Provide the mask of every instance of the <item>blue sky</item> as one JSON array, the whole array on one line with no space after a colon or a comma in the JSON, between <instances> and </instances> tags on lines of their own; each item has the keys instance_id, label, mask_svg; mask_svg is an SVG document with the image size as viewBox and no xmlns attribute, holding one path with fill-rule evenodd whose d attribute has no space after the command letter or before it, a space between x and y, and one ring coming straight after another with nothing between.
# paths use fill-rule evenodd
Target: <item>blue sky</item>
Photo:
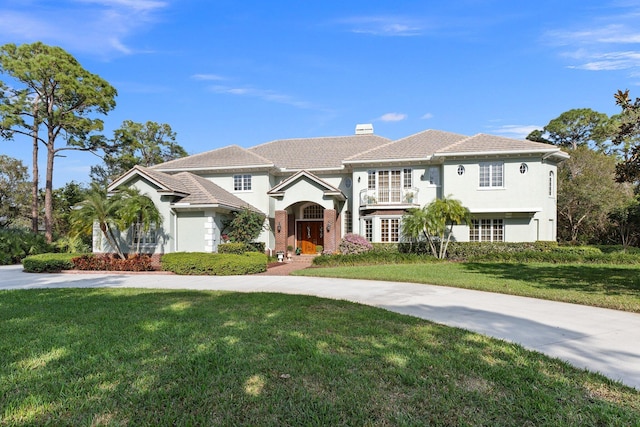
<instances>
[{"instance_id":1,"label":"blue sky","mask_svg":"<svg viewBox=\"0 0 640 427\"><path fill-rule=\"evenodd\" d=\"M247 147L277 139L353 134L356 123L373 123L376 134L395 139L431 128L465 134L487 133L520 138L571 108L588 108L610 114L619 112L612 95L619 89L630 89L633 97L640 95L640 1L611 0L515 1L511 0L381 1L83 0L4 0L0 6L0 44L42 42L63 47L78 59L85 68L109 81L118 91L117 106L104 120L107 137L125 120L167 122L177 133L179 143L192 154L234 144ZM89 166L100 161L92 155L68 152L67 157L56 159L55 188L71 180L87 182ZM18 139L14 142L0 141L0 153L19 158L30 166L30 142Z\"/></svg>"}]
</instances>

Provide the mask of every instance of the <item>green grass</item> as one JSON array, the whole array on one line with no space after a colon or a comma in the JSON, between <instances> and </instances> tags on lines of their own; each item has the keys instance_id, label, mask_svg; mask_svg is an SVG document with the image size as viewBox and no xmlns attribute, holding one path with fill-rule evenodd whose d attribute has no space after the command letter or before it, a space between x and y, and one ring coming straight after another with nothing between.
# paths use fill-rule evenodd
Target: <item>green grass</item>
<instances>
[{"instance_id":1,"label":"green grass","mask_svg":"<svg viewBox=\"0 0 640 427\"><path fill-rule=\"evenodd\" d=\"M353 425L536 425L637 425L640 415L640 392L509 343L371 307L313 297L272 294L94 289L6 291L0 294L0 425L258 425L262 426Z\"/></svg>"},{"instance_id":2,"label":"green grass","mask_svg":"<svg viewBox=\"0 0 640 427\"><path fill-rule=\"evenodd\" d=\"M445 262L433 263L355 266L328 268L313 268L295 272L293 274L301 275L358 279L369 279L410 282L457 287L595 306L640 313L640 266L635 265L521 263L466 262L462 263Z\"/></svg>"}]
</instances>

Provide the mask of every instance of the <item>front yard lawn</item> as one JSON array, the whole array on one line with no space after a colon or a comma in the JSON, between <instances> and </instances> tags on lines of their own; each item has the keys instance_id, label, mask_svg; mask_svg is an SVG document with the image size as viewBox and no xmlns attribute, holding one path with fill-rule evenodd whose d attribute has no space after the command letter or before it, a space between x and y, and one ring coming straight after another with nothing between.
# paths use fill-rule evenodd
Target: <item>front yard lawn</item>
<instances>
[{"instance_id":1,"label":"front yard lawn","mask_svg":"<svg viewBox=\"0 0 640 427\"><path fill-rule=\"evenodd\" d=\"M54 289L0 292L0 425L258 425L263 426L338 425L550 425L636 425L640 416L640 392L515 345L462 330L436 325L427 321L361 305L306 296L118 289Z\"/></svg>"},{"instance_id":2,"label":"front yard lawn","mask_svg":"<svg viewBox=\"0 0 640 427\"><path fill-rule=\"evenodd\" d=\"M456 287L567 302L601 307L640 313L640 265L572 264L531 263L453 262L429 262L431 263L356 266L324 268L314 268L293 272L297 275L303 275L360 279L370 279L421 283Z\"/></svg>"}]
</instances>

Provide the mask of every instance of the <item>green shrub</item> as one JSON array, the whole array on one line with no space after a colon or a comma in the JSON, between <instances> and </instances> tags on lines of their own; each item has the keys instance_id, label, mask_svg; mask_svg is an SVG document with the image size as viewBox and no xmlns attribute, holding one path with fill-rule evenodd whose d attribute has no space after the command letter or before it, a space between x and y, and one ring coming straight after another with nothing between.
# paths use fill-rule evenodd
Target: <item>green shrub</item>
<instances>
[{"instance_id":1,"label":"green shrub","mask_svg":"<svg viewBox=\"0 0 640 427\"><path fill-rule=\"evenodd\" d=\"M65 236L57 239L54 243L55 248L56 252L67 253L89 253L92 249L89 244L83 242L82 238L78 236L74 237Z\"/></svg>"},{"instance_id":2,"label":"green shrub","mask_svg":"<svg viewBox=\"0 0 640 427\"><path fill-rule=\"evenodd\" d=\"M316 266L328 267L349 266L365 265L388 264L402 264L417 263L432 262L437 260L431 255L424 255L394 252L382 252L370 251L357 254L345 254L323 255L314 258L312 263Z\"/></svg>"},{"instance_id":3,"label":"green shrub","mask_svg":"<svg viewBox=\"0 0 640 427\"><path fill-rule=\"evenodd\" d=\"M161 259L162 269L168 271L183 275L240 275L260 273L266 271L267 261L267 257L262 253L252 252L248 252L241 254L219 253L180 252L178 253L171 253L163 255Z\"/></svg>"},{"instance_id":4,"label":"green shrub","mask_svg":"<svg viewBox=\"0 0 640 427\"><path fill-rule=\"evenodd\" d=\"M69 270L74 269L74 265L72 261L73 258L84 255L82 254L52 253L46 253L42 254L34 255L24 258L23 263L24 270L27 272L37 273L46 272L59 272L63 270Z\"/></svg>"},{"instance_id":5,"label":"green shrub","mask_svg":"<svg viewBox=\"0 0 640 427\"><path fill-rule=\"evenodd\" d=\"M538 241L540 242L450 242L447 253L449 259L458 261L471 260L477 260L487 256L491 257L498 253L540 252L548 252L558 247L557 242Z\"/></svg>"},{"instance_id":6,"label":"green shrub","mask_svg":"<svg viewBox=\"0 0 640 427\"><path fill-rule=\"evenodd\" d=\"M14 228L8 228L4 229L0 229L0 265L19 263L27 256L51 252L53 248L46 241L43 235L31 232L27 230Z\"/></svg>"},{"instance_id":7,"label":"green shrub","mask_svg":"<svg viewBox=\"0 0 640 427\"><path fill-rule=\"evenodd\" d=\"M233 242L229 242L231 243L226 243L218 245L218 253L225 254L243 254L248 251L247 245L245 243Z\"/></svg>"},{"instance_id":8,"label":"green shrub","mask_svg":"<svg viewBox=\"0 0 640 427\"><path fill-rule=\"evenodd\" d=\"M399 252L399 247L402 243L372 243L373 248L372 251L375 252L386 252L395 253Z\"/></svg>"},{"instance_id":9,"label":"green shrub","mask_svg":"<svg viewBox=\"0 0 640 427\"><path fill-rule=\"evenodd\" d=\"M640 264L640 254L630 254L617 252L608 254L599 252L589 251L582 253L578 250L573 251L567 250L554 250L545 252L537 251L507 252L497 252L470 258L466 261L505 262L517 262L521 263L534 262L557 263L555 264L574 263L609 264Z\"/></svg>"},{"instance_id":10,"label":"green shrub","mask_svg":"<svg viewBox=\"0 0 640 427\"><path fill-rule=\"evenodd\" d=\"M252 252L256 252L265 253L265 243L263 242L250 242L245 244L249 247L248 251Z\"/></svg>"}]
</instances>

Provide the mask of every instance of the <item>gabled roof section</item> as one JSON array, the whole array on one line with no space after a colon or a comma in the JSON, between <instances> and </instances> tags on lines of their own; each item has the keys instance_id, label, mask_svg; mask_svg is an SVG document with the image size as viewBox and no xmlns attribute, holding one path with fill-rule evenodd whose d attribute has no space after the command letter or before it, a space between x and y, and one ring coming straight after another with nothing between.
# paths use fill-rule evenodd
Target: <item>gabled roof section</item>
<instances>
[{"instance_id":1,"label":"gabled roof section","mask_svg":"<svg viewBox=\"0 0 640 427\"><path fill-rule=\"evenodd\" d=\"M266 168L273 167L272 161L237 145L233 145L202 153L169 161L152 167L154 170L163 171L177 171L200 170L223 169L258 167Z\"/></svg>"},{"instance_id":2,"label":"gabled roof section","mask_svg":"<svg viewBox=\"0 0 640 427\"><path fill-rule=\"evenodd\" d=\"M568 158L569 156L554 145L526 140L515 139L487 134L478 134L471 137L467 138L441 150L436 154L439 156L459 156L489 154L510 154L527 153L554 154L561 158Z\"/></svg>"},{"instance_id":3,"label":"gabled roof section","mask_svg":"<svg viewBox=\"0 0 640 427\"><path fill-rule=\"evenodd\" d=\"M390 141L386 138L371 134L336 137L309 138L277 140L250 148L250 152L265 158L271 159L278 168L285 170L308 170L331 169L343 169L342 161L347 158L356 154L380 146Z\"/></svg>"},{"instance_id":4,"label":"gabled roof section","mask_svg":"<svg viewBox=\"0 0 640 427\"><path fill-rule=\"evenodd\" d=\"M282 196L287 188L293 186L297 182L305 178L319 185L324 194L328 196L334 196L341 200L346 200L346 197L342 191L326 182L307 170L302 170L287 178L269 190L267 194L274 197Z\"/></svg>"},{"instance_id":5,"label":"gabled roof section","mask_svg":"<svg viewBox=\"0 0 640 427\"><path fill-rule=\"evenodd\" d=\"M182 172L173 176L178 180L187 188L189 195L177 202L181 206L192 205L203 206L201 205L216 206L220 206L235 209L242 209L246 208L264 215L260 210L225 190L211 181L188 172Z\"/></svg>"},{"instance_id":6,"label":"gabled roof section","mask_svg":"<svg viewBox=\"0 0 640 427\"><path fill-rule=\"evenodd\" d=\"M180 180L177 179L170 175L137 165L116 179L108 186L107 191L110 192L114 191L120 186L125 184L136 176L140 176L158 187L158 192L165 194L170 194L182 197L188 195L189 193L187 189Z\"/></svg>"},{"instance_id":7,"label":"gabled roof section","mask_svg":"<svg viewBox=\"0 0 640 427\"><path fill-rule=\"evenodd\" d=\"M404 138L390 142L357 154L345 159L344 163L367 163L371 162L401 160L427 160L435 153L464 139L468 138L467 136L453 133L436 130L426 130Z\"/></svg>"}]
</instances>

